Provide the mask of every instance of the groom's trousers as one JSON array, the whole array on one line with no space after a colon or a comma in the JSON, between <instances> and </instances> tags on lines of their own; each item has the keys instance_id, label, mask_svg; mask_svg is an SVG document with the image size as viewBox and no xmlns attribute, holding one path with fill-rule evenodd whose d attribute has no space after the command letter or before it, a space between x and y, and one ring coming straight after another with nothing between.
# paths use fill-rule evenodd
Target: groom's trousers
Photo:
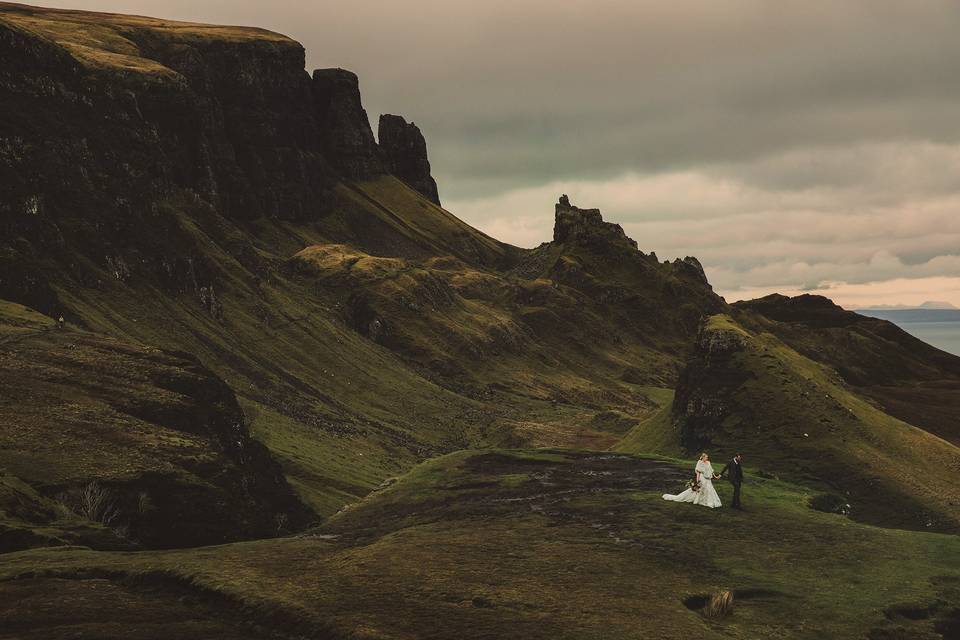
<instances>
[{"instance_id":1,"label":"groom's trousers","mask_svg":"<svg viewBox=\"0 0 960 640\"><path fill-rule=\"evenodd\" d=\"M732 501L732 507L737 508L741 507L740 498L741 487L741 483L737 482L738 483L732 483L734 490Z\"/></svg>"}]
</instances>

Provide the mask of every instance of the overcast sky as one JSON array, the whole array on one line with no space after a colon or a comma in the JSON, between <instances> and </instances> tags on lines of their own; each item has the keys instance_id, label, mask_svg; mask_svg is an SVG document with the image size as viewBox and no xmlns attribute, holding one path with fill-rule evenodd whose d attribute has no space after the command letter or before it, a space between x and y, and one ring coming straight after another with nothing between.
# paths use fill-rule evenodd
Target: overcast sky
<instances>
[{"instance_id":1,"label":"overcast sky","mask_svg":"<svg viewBox=\"0 0 960 640\"><path fill-rule=\"evenodd\" d=\"M553 204L562 191L580 206L601 208L606 219L620 222L645 252L655 250L662 259L693 254L701 259L714 286L731 300L776 291L825 293L845 306L946 300L960 306L960 5L954 1L704 0L700 2L533 0L351 2L147 0L65 0L43 5L137 13L178 19L262 26L290 35L306 46L308 68L339 66L358 72L366 108L375 124L380 112L400 113L422 127L445 208L500 239L526 247L551 239Z\"/></svg>"}]
</instances>

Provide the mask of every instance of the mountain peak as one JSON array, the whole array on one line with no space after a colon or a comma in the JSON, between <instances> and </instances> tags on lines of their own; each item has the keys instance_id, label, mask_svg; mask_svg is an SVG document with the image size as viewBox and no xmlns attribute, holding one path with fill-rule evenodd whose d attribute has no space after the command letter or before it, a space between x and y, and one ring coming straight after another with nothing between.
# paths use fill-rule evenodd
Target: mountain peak
<instances>
[{"instance_id":1,"label":"mountain peak","mask_svg":"<svg viewBox=\"0 0 960 640\"><path fill-rule=\"evenodd\" d=\"M637 242L627 236L620 225L603 221L600 209L582 209L571 204L568 196L563 193L555 207L554 241L559 243L584 241L588 243L624 243L637 250Z\"/></svg>"},{"instance_id":2,"label":"mountain peak","mask_svg":"<svg viewBox=\"0 0 960 640\"><path fill-rule=\"evenodd\" d=\"M924 309L949 310L955 310L959 308L948 301L926 301L919 306L919 308Z\"/></svg>"},{"instance_id":3,"label":"mountain peak","mask_svg":"<svg viewBox=\"0 0 960 640\"><path fill-rule=\"evenodd\" d=\"M685 272L709 286L708 280L703 267L699 260L695 257L687 256L681 259L677 258L674 262L674 266L681 271Z\"/></svg>"}]
</instances>

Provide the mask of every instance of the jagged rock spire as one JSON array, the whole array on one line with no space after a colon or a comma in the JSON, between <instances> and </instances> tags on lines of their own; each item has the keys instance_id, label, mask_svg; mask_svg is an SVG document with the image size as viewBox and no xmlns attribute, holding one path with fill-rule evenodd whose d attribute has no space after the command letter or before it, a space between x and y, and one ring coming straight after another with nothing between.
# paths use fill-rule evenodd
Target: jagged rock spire
<instances>
[{"instance_id":1,"label":"jagged rock spire","mask_svg":"<svg viewBox=\"0 0 960 640\"><path fill-rule=\"evenodd\" d=\"M413 122L407 123L403 117L390 114L382 114L379 119L378 132L379 143L387 170L394 175L407 183L416 190L436 204L440 204L436 182L431 175L431 169L427 154L426 142L420 130Z\"/></svg>"},{"instance_id":2,"label":"jagged rock spire","mask_svg":"<svg viewBox=\"0 0 960 640\"><path fill-rule=\"evenodd\" d=\"M678 258L674 261L675 267L681 272L686 273L700 281L704 284L709 284L701 263L697 258L691 256L687 256L682 259Z\"/></svg>"},{"instance_id":3,"label":"jagged rock spire","mask_svg":"<svg viewBox=\"0 0 960 640\"><path fill-rule=\"evenodd\" d=\"M625 243L637 250L637 243L627 236L619 224L604 222L599 209L582 209L570 204L569 197L563 193L555 207L554 242L566 242L583 240L587 241Z\"/></svg>"},{"instance_id":4,"label":"jagged rock spire","mask_svg":"<svg viewBox=\"0 0 960 640\"><path fill-rule=\"evenodd\" d=\"M380 155L366 112L362 106L357 75L342 68L316 69L312 77L312 90L324 153L344 177L350 179L363 179L386 173Z\"/></svg>"}]
</instances>

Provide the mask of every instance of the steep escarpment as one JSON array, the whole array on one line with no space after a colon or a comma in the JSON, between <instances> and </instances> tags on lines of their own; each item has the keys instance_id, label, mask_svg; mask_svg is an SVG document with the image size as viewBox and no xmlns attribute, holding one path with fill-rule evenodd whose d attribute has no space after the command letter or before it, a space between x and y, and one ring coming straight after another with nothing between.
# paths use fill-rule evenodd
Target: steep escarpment
<instances>
[{"instance_id":1,"label":"steep escarpment","mask_svg":"<svg viewBox=\"0 0 960 640\"><path fill-rule=\"evenodd\" d=\"M339 69L318 69L313 72L311 89L323 147L326 154L340 170L343 176L353 180L373 177L386 172L365 111L362 106L358 78L351 71Z\"/></svg>"},{"instance_id":2,"label":"steep escarpment","mask_svg":"<svg viewBox=\"0 0 960 640\"><path fill-rule=\"evenodd\" d=\"M303 47L290 39L264 31L40 9L6 4L0 6L0 45L6 63L0 71L0 152L2 228L8 241L3 248L0 295L53 313L61 305L50 285L51 267L87 284L97 279L96 268L144 278L171 290L212 285L214 268L200 257L166 210L172 200L187 199L209 206L222 218L241 225L260 218L314 223L346 205L335 186L343 180L387 175L361 103L356 75L340 69L317 70L311 79L305 72ZM238 243L235 256L255 261L255 250Z\"/></svg>"},{"instance_id":3,"label":"steep escarpment","mask_svg":"<svg viewBox=\"0 0 960 640\"><path fill-rule=\"evenodd\" d=\"M320 511L333 511L438 446L447 436L435 424L474 409L470 399L455 400L339 323L337 292L315 292L285 278L285 259L314 242L349 242L367 251L420 258L441 254L489 265L504 260L508 249L420 198L380 166L380 155L363 113L355 75L341 70L321 70L311 78L303 68L303 47L288 38L262 30L181 23L135 17L52 10L5 4L0 5L0 45L5 63L0 68L0 296L99 332L195 355L239 392L254 433L270 444L299 491ZM428 421L417 417L399 398L403 397L432 414ZM367 393L387 403L383 410L368 403ZM308 456L300 446L305 439L315 447Z\"/></svg>"}]
</instances>

